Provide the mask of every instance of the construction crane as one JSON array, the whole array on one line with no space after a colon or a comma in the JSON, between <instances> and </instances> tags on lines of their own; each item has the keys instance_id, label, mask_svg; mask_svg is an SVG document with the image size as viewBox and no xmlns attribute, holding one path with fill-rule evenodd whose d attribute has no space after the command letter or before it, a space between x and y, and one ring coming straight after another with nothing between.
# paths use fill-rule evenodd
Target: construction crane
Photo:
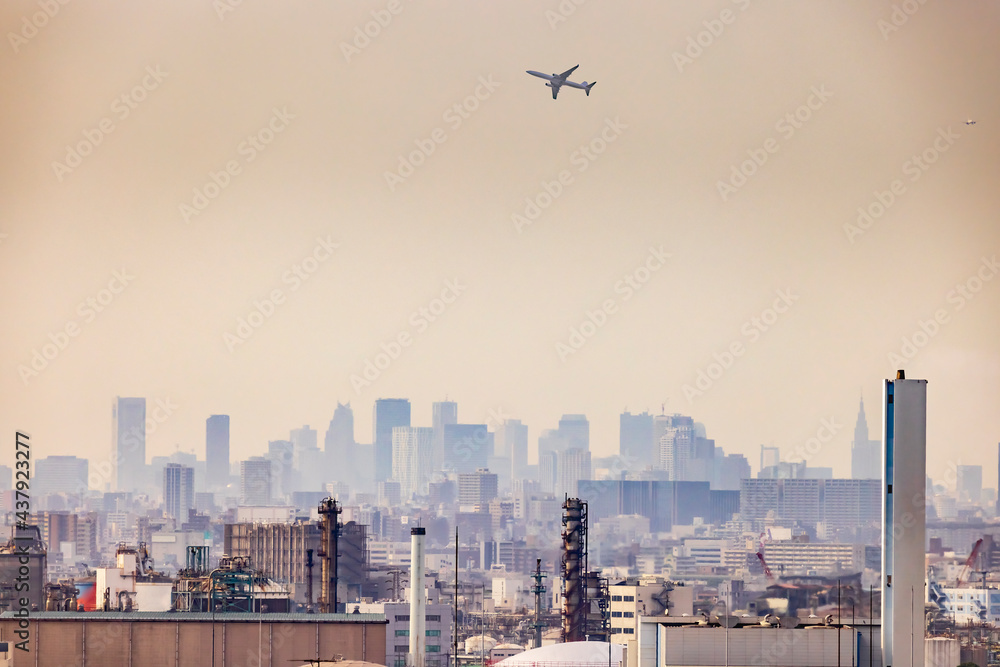
<instances>
[{"instance_id":1,"label":"construction crane","mask_svg":"<svg viewBox=\"0 0 1000 667\"><path fill-rule=\"evenodd\" d=\"M756 555L763 567L764 572L769 581L773 581L774 577L772 572L767 564L762 552L758 551Z\"/></svg>"},{"instance_id":2,"label":"construction crane","mask_svg":"<svg viewBox=\"0 0 1000 667\"><path fill-rule=\"evenodd\" d=\"M961 587L970 569L974 563L982 544L983 540L981 537L975 543L968 558L965 563L963 568L957 580L956 587Z\"/></svg>"}]
</instances>

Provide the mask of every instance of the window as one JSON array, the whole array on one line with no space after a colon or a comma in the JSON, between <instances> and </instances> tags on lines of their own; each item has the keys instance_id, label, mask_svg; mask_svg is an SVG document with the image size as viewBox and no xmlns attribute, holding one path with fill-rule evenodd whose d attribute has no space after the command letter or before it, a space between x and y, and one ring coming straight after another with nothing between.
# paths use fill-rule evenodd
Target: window
<instances>
[{"instance_id":1,"label":"window","mask_svg":"<svg viewBox=\"0 0 1000 667\"><path fill-rule=\"evenodd\" d=\"M429 653L436 653L440 652L440 645L427 645L425 650Z\"/></svg>"},{"instance_id":2,"label":"window","mask_svg":"<svg viewBox=\"0 0 1000 667\"><path fill-rule=\"evenodd\" d=\"M394 662L394 667L406 667L406 659L404 658L397 658Z\"/></svg>"},{"instance_id":3,"label":"window","mask_svg":"<svg viewBox=\"0 0 1000 667\"><path fill-rule=\"evenodd\" d=\"M624 613L623 611L623 617L628 618L634 618L634 612L629 611L625 611Z\"/></svg>"},{"instance_id":4,"label":"window","mask_svg":"<svg viewBox=\"0 0 1000 667\"><path fill-rule=\"evenodd\" d=\"M426 636L432 636L437 637L441 635L441 631L439 630L427 630L426 632Z\"/></svg>"},{"instance_id":5,"label":"window","mask_svg":"<svg viewBox=\"0 0 1000 667\"><path fill-rule=\"evenodd\" d=\"M635 600L634 596L628 595L627 596L623 596L623 601L632 602Z\"/></svg>"},{"instance_id":6,"label":"window","mask_svg":"<svg viewBox=\"0 0 1000 667\"><path fill-rule=\"evenodd\" d=\"M625 634L634 634L635 630L635 629L630 627L628 628L624 628L623 630Z\"/></svg>"},{"instance_id":7,"label":"window","mask_svg":"<svg viewBox=\"0 0 1000 667\"><path fill-rule=\"evenodd\" d=\"M409 636L409 630L397 630L399 629L395 630L395 636L398 637L405 637Z\"/></svg>"},{"instance_id":8,"label":"window","mask_svg":"<svg viewBox=\"0 0 1000 667\"><path fill-rule=\"evenodd\" d=\"M615 595L611 596L611 601L614 602L618 602L622 601L622 596L620 595Z\"/></svg>"},{"instance_id":9,"label":"window","mask_svg":"<svg viewBox=\"0 0 1000 667\"><path fill-rule=\"evenodd\" d=\"M396 653L407 653L409 649L409 645L395 645L394 649Z\"/></svg>"},{"instance_id":10,"label":"window","mask_svg":"<svg viewBox=\"0 0 1000 667\"><path fill-rule=\"evenodd\" d=\"M411 619L409 615L396 615L395 617L395 621L398 622L407 622Z\"/></svg>"},{"instance_id":11,"label":"window","mask_svg":"<svg viewBox=\"0 0 1000 667\"><path fill-rule=\"evenodd\" d=\"M619 611L612 611L611 613L611 617L616 618L621 618L623 612Z\"/></svg>"},{"instance_id":12,"label":"window","mask_svg":"<svg viewBox=\"0 0 1000 667\"><path fill-rule=\"evenodd\" d=\"M441 616L439 615L426 615L425 617L425 621L438 622L442 621L441 620Z\"/></svg>"}]
</instances>

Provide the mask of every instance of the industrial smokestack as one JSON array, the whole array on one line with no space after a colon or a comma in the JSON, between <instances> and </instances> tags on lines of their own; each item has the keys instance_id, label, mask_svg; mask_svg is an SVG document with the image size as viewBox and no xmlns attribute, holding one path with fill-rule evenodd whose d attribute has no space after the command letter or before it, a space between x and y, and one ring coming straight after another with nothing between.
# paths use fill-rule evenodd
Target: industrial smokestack
<instances>
[{"instance_id":1,"label":"industrial smokestack","mask_svg":"<svg viewBox=\"0 0 1000 667\"><path fill-rule=\"evenodd\" d=\"M409 652L408 661L409 667L423 667L426 645L425 615L426 605L426 598L424 584L424 550L425 528L421 527L411 528L410 612L409 635Z\"/></svg>"}]
</instances>

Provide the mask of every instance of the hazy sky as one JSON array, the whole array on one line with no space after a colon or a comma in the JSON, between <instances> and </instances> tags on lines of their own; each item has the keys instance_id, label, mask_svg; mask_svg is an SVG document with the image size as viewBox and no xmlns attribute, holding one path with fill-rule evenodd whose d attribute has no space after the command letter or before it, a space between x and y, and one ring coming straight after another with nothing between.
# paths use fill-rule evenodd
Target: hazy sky
<instances>
[{"instance_id":1,"label":"hazy sky","mask_svg":"<svg viewBox=\"0 0 1000 667\"><path fill-rule=\"evenodd\" d=\"M789 457L831 421L834 435L809 461L849 475L849 445L862 391L874 438L881 427L881 381L902 365L910 378L928 378L928 470L939 479L950 464L983 463L991 487L1000 437L1000 87L1000 4L994 2L748 1L349 2L244 0L68 3L4 0L1 44L0 289L0 424L12 454L15 428L31 433L38 455L108 456L113 397L143 396L176 406L148 438L147 456L192 449L203 457L205 420L212 413L231 414L233 459L254 455L305 423L324 433L338 400L353 404L359 442L370 442L372 402L379 397L410 397L415 425L430 425L432 400L457 400L461 422L486 422L491 410L529 423L531 444L564 413L587 413L596 456L618 451L618 414L624 409L690 413L726 451L745 453L756 469L760 443L775 444ZM527 69L558 73L580 63L571 80L598 81L590 94L564 87L557 100ZM407 342L393 359L379 354L400 336ZM361 387L367 361L385 367ZM859 206L874 215L858 226Z\"/></svg>"}]
</instances>

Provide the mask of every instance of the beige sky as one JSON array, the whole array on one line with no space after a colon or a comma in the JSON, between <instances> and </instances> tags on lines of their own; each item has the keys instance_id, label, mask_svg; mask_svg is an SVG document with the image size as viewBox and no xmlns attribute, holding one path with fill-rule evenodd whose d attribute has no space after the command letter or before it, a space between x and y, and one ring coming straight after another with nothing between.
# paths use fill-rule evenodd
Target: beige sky
<instances>
[{"instance_id":1,"label":"beige sky","mask_svg":"<svg viewBox=\"0 0 1000 667\"><path fill-rule=\"evenodd\" d=\"M1000 93L996 85L1000 4L985 2L674 2L351 2L247 0L222 12L223 2L71 2L45 17L44 3L10 0L2 4L0 172L0 312L0 424L12 441L15 428L31 432L37 453L107 457L113 396L143 396L178 406L148 439L148 456L192 449L204 456L204 419L215 412L231 414L233 458L251 456L304 423L324 432L338 400L353 403L359 441L369 441L374 398L408 396L416 425L430 425L432 401L451 397L462 421L485 422L492 410L527 422L532 443L564 413L587 413L595 455L618 451L618 414L624 409L691 413L727 451L745 453L756 468L760 443L777 445L789 456L830 420L842 426L810 461L846 474L859 393L864 391L874 438L880 425L881 379L895 375L890 353L906 357L904 337L920 344L905 362L908 377L929 379L929 471L941 478L949 464L983 463L991 487L1000 429L1000 281L988 261L1000 254ZM526 69L557 73L579 63L572 80L598 81L591 94L564 88L557 101ZM367 387L350 380L401 334L408 342ZM225 338L276 290L280 301L244 342ZM574 354L557 347L605 304L611 313ZM66 343L36 376L23 371L51 340ZM850 230L860 206L878 212L879 196L889 207L865 229ZM546 206L535 220L517 227L528 198ZM733 346L741 352L725 370L711 364ZM752 157L746 180L719 186ZM692 395L700 372L716 376L701 395ZM422 145L411 174L399 164ZM622 282L628 274L647 281L637 291Z\"/></svg>"}]
</instances>

